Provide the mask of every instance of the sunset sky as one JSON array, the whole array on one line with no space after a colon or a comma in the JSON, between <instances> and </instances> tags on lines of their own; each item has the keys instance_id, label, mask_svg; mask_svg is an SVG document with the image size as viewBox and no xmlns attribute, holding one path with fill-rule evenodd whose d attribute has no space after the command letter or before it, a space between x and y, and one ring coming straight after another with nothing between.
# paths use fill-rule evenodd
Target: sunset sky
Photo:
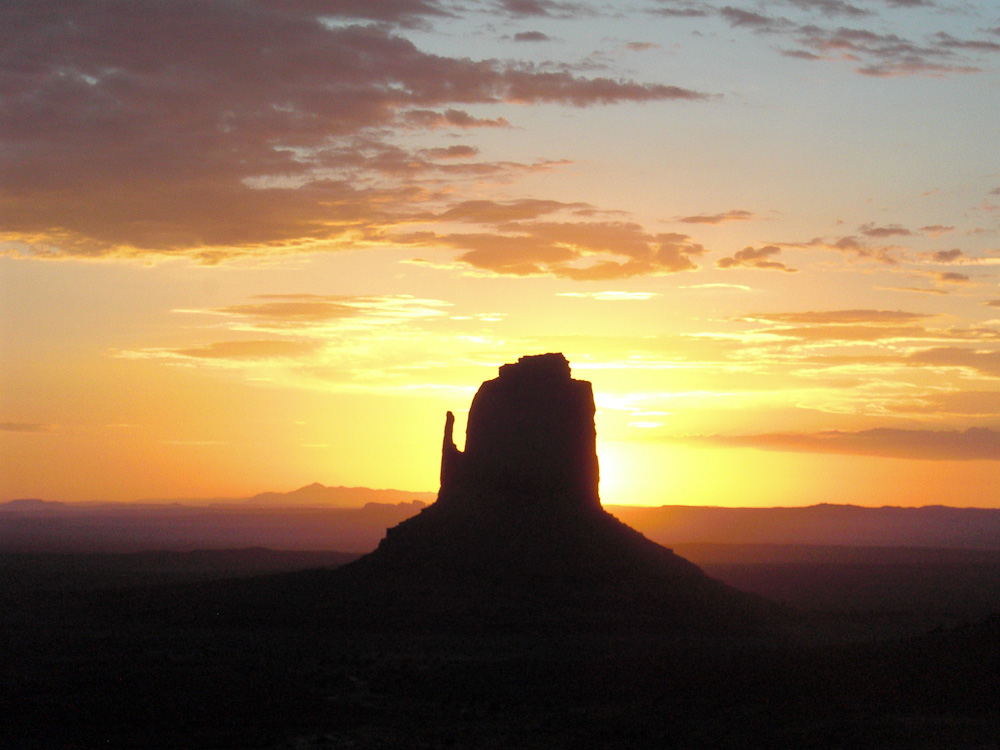
<instances>
[{"instance_id":1,"label":"sunset sky","mask_svg":"<svg viewBox=\"0 0 1000 750\"><path fill-rule=\"evenodd\" d=\"M594 382L604 502L636 504L805 505L819 502L1000 507L1000 9L994 0L593 0L46 0L11 0L0 11L0 500L29 497L68 501L240 496L312 483L436 491L445 410L463 419L477 386L520 355L563 351L576 377Z\"/></svg>"}]
</instances>

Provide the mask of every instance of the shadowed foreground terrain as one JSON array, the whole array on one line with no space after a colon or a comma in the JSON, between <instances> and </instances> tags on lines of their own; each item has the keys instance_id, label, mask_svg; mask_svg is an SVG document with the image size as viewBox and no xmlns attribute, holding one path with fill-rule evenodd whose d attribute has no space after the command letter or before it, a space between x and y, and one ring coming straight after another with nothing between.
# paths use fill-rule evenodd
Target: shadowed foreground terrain
<instances>
[{"instance_id":1,"label":"shadowed foreground terrain","mask_svg":"<svg viewBox=\"0 0 1000 750\"><path fill-rule=\"evenodd\" d=\"M920 615L935 614L903 594L876 612L841 592L823 607L789 608L713 579L690 561L650 540L601 509L590 384L572 379L562 355L541 355L501 367L500 378L484 383L470 409L465 451L454 447L451 414L446 423L438 501L391 529L375 551L351 562L254 550L89 558L91 574L61 575L84 557L45 557L25 566L36 583L11 573L0 595L1 689L5 747L120 748L730 748L810 747L989 748L1000 742L1000 618L995 614L910 636ZM803 565L822 581L830 553L800 548L768 551L794 578ZM887 556L847 551L835 565L876 565ZM699 550L719 568L732 564L733 547ZM899 565L935 565L934 553L903 554ZM250 571L278 571L315 563L326 567L246 577ZM785 598L794 601L806 587L801 576ZM982 560L973 553L960 562L966 572ZM46 578L43 559L55 567Z\"/></svg>"},{"instance_id":2,"label":"shadowed foreground terrain","mask_svg":"<svg viewBox=\"0 0 1000 750\"><path fill-rule=\"evenodd\" d=\"M792 645L779 637L752 642L651 632L485 632L432 629L370 632L324 628L306 616L301 624L281 627L173 621L188 591L164 588L141 594L148 606L173 612L165 618L152 609L120 619L104 608L114 602L100 597L98 613L49 601L30 614L30 621L4 620L2 691L5 748L251 748L640 747L991 748L998 742L998 618L899 641L837 645Z\"/></svg>"},{"instance_id":3,"label":"shadowed foreground terrain","mask_svg":"<svg viewBox=\"0 0 1000 750\"><path fill-rule=\"evenodd\" d=\"M329 597L329 569L220 580L196 579L237 575L233 564L290 565L288 556L253 552L154 558L192 583L152 583L150 559L102 560L96 578L86 573L101 557L60 556L57 567L74 569L76 577L3 587L0 602L0 746L14 748L445 748L449 747L866 748L995 748L1000 740L1000 617L957 622L952 608L946 627L900 638L917 624L934 622L944 607L928 592L902 609L891 599L881 607L858 607L850 584L824 592L831 609L814 607L754 636L654 626L648 622L585 628L538 622L521 628L501 627L483 619L357 626L344 616L342 602ZM791 571L777 581L802 600L816 602L818 594L800 580L805 573L829 578L837 566L829 561L801 562L811 552L798 549ZM878 585L877 571L895 567L875 562L859 577ZM976 561L951 569L964 572L969 593ZM727 553L716 547L709 556L717 561ZM894 588L891 576L880 581L886 591Z\"/></svg>"}]
</instances>

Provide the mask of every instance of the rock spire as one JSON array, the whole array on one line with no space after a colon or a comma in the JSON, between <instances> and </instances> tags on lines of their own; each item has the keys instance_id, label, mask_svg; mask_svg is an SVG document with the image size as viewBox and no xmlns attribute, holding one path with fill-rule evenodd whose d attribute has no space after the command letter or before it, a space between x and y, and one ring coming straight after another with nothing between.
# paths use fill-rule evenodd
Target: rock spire
<instances>
[{"instance_id":1,"label":"rock spire","mask_svg":"<svg viewBox=\"0 0 1000 750\"><path fill-rule=\"evenodd\" d=\"M690 628L744 626L766 609L759 600L708 578L698 567L648 539L604 510L599 502L594 399L590 382L572 379L569 364L561 353L527 356L501 367L497 378L483 382L470 407L464 452L454 444L454 414L446 416L441 465L441 488L436 502L390 530L375 551L335 572L336 593L346 619L390 626L464 627L522 627L529 626Z\"/></svg>"},{"instance_id":2,"label":"rock spire","mask_svg":"<svg viewBox=\"0 0 1000 750\"><path fill-rule=\"evenodd\" d=\"M502 365L497 378L483 383L474 398L469 412L464 453L458 450L453 439L454 415L447 412L443 445L439 502L449 504L473 497L515 508L527 503L542 503L567 507L599 508L599 467L596 449L595 408L591 382L572 379L568 360L561 354L550 353L521 357L516 364Z\"/></svg>"}]
</instances>

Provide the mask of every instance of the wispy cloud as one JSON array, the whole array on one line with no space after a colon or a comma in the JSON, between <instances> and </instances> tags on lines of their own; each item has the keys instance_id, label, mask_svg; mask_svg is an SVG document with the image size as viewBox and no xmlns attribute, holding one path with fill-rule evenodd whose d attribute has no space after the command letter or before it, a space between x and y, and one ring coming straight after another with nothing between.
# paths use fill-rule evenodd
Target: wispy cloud
<instances>
[{"instance_id":1,"label":"wispy cloud","mask_svg":"<svg viewBox=\"0 0 1000 750\"><path fill-rule=\"evenodd\" d=\"M876 226L873 222L859 226L858 231L868 237L881 238L886 238L896 236L909 236L913 233L908 229L897 224L892 224L884 226Z\"/></svg>"},{"instance_id":2,"label":"wispy cloud","mask_svg":"<svg viewBox=\"0 0 1000 750\"><path fill-rule=\"evenodd\" d=\"M428 247L447 247L462 251L456 260L473 268L498 274L522 276L546 275L579 280L612 280L652 274L672 273L697 269L694 259L706 253L705 247L692 241L688 235L673 233L651 234L634 222L608 221L575 222L503 221L506 210L494 218L492 205L485 211L476 210L473 214L480 223L494 223L491 232L441 234L425 232L393 236L397 243Z\"/></svg>"},{"instance_id":3,"label":"wispy cloud","mask_svg":"<svg viewBox=\"0 0 1000 750\"><path fill-rule=\"evenodd\" d=\"M497 9L515 17L570 17L582 13L589 12L585 3L556 0L493 0L493 4Z\"/></svg>"},{"instance_id":4,"label":"wispy cloud","mask_svg":"<svg viewBox=\"0 0 1000 750\"><path fill-rule=\"evenodd\" d=\"M677 220L684 223L714 225L734 221L744 221L757 218L752 212L744 210L735 209L726 212L714 214L706 214L683 217Z\"/></svg>"},{"instance_id":5,"label":"wispy cloud","mask_svg":"<svg viewBox=\"0 0 1000 750\"><path fill-rule=\"evenodd\" d=\"M276 339L274 340L242 340L219 342L197 347L160 350L160 353L180 357L200 359L268 359L296 357L313 352L317 346L316 342Z\"/></svg>"},{"instance_id":6,"label":"wispy cloud","mask_svg":"<svg viewBox=\"0 0 1000 750\"><path fill-rule=\"evenodd\" d=\"M0 422L0 432L25 433L41 433L50 432L56 429L55 425L43 423L11 422Z\"/></svg>"},{"instance_id":7,"label":"wispy cloud","mask_svg":"<svg viewBox=\"0 0 1000 750\"><path fill-rule=\"evenodd\" d=\"M794 272L798 269L791 268L779 261L772 259L781 253L782 249L774 245L768 245L759 248L747 247L737 252L732 256L722 258L716 261L716 266L720 268L726 268L745 267L766 270L777 270L787 272Z\"/></svg>"},{"instance_id":8,"label":"wispy cloud","mask_svg":"<svg viewBox=\"0 0 1000 750\"><path fill-rule=\"evenodd\" d=\"M516 32L512 37L515 42L542 42L549 41L550 37L544 33L539 31Z\"/></svg>"},{"instance_id":9,"label":"wispy cloud","mask_svg":"<svg viewBox=\"0 0 1000 750\"><path fill-rule=\"evenodd\" d=\"M744 316L748 319L781 323L820 324L866 324L906 323L931 318L933 314L919 313L897 310L852 309L844 310L789 312L765 313L754 313Z\"/></svg>"},{"instance_id":10,"label":"wispy cloud","mask_svg":"<svg viewBox=\"0 0 1000 750\"><path fill-rule=\"evenodd\" d=\"M963 274L958 272L937 272L936 277L941 283L960 284L970 283L970 278L967 274Z\"/></svg>"},{"instance_id":11,"label":"wispy cloud","mask_svg":"<svg viewBox=\"0 0 1000 750\"><path fill-rule=\"evenodd\" d=\"M253 330L294 331L306 334L315 327L320 335L329 328L330 324L404 321L443 316L450 304L439 300L418 298L408 295L363 296L355 295L322 295L298 293L294 294L270 294L258 295L250 302L209 309L176 311L181 313L218 315L231 318L233 330Z\"/></svg>"},{"instance_id":12,"label":"wispy cloud","mask_svg":"<svg viewBox=\"0 0 1000 750\"><path fill-rule=\"evenodd\" d=\"M1000 412L1000 391L962 390L960 391L923 393L916 397L904 398L897 402L887 406L890 411L908 414L918 414L940 416L980 417L994 420Z\"/></svg>"},{"instance_id":13,"label":"wispy cloud","mask_svg":"<svg viewBox=\"0 0 1000 750\"><path fill-rule=\"evenodd\" d=\"M954 347L939 347L911 353L907 358L906 363L913 365L923 365L935 367L955 368L966 370L990 377L1000 377L1000 351L985 351Z\"/></svg>"},{"instance_id":14,"label":"wispy cloud","mask_svg":"<svg viewBox=\"0 0 1000 750\"><path fill-rule=\"evenodd\" d=\"M727 5L718 10L719 16L732 27L778 38L786 38L793 46L780 50L784 56L810 61L847 61L855 66L855 71L865 76L881 78L914 75L929 75L934 76L980 72L983 68L979 62L982 56L1000 53L1000 44L990 39L962 38L943 30L928 33L921 41L898 34L880 31L876 12L869 8L838 0L786 0L785 5L813 15L808 21L798 21L768 12L769 3L762 3L756 11ZM933 7L933 3L922 0L888 0L889 7ZM840 17L855 22L866 22L864 26L826 26L825 20Z\"/></svg>"},{"instance_id":15,"label":"wispy cloud","mask_svg":"<svg viewBox=\"0 0 1000 750\"><path fill-rule=\"evenodd\" d=\"M784 242L774 243L777 247L786 248L811 249L822 249L837 252L855 261L868 261L888 265L896 265L900 262L897 256L898 247L891 245L874 245L868 244L867 239L860 238L854 234L830 238L818 237L802 242Z\"/></svg>"},{"instance_id":16,"label":"wispy cloud","mask_svg":"<svg viewBox=\"0 0 1000 750\"><path fill-rule=\"evenodd\" d=\"M601 301L643 301L655 298L661 296L657 293L647 292L604 291L603 291L601 292L572 292L560 293L556 296L590 299Z\"/></svg>"},{"instance_id":17,"label":"wispy cloud","mask_svg":"<svg viewBox=\"0 0 1000 750\"><path fill-rule=\"evenodd\" d=\"M877 428L853 432L829 431L810 433L770 433L746 435L714 435L689 437L688 440L727 446L756 448L765 450L878 456L892 458L931 460L1000 460L1000 431L987 428L971 428L964 430L912 430L888 428Z\"/></svg>"}]
</instances>

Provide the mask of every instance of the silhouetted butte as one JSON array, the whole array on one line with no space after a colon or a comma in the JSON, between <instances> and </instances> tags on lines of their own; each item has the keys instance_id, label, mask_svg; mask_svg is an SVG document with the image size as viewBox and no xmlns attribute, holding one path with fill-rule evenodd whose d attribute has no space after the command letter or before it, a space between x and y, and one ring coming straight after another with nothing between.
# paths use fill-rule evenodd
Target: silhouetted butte
<instances>
[{"instance_id":1,"label":"silhouetted butte","mask_svg":"<svg viewBox=\"0 0 1000 750\"><path fill-rule=\"evenodd\" d=\"M443 443L440 489L436 503L390 530L374 552L337 571L345 608L377 620L444 622L470 618L486 621L618 623L630 622L662 627L746 625L771 609L767 603L707 577L698 567L617 520L601 508L593 391L590 382L573 379L565 356L551 353L525 357L501 367L497 378L483 383L471 404L464 451L458 450L453 438L454 416L447 414Z\"/></svg>"}]
</instances>

